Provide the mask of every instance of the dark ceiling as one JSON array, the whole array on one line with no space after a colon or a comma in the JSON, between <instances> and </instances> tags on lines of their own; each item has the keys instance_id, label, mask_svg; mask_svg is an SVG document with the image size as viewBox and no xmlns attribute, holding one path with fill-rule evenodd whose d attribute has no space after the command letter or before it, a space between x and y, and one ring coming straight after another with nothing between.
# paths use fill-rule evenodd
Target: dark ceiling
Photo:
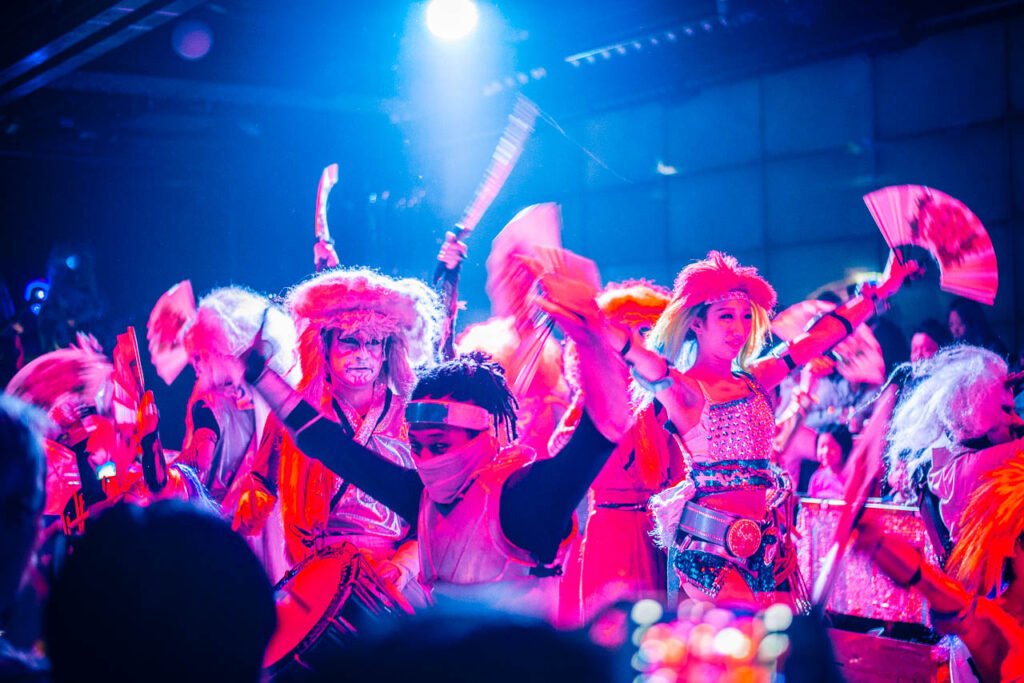
<instances>
[{"instance_id":1,"label":"dark ceiling","mask_svg":"<svg viewBox=\"0 0 1024 683\"><path fill-rule=\"evenodd\" d=\"M226 127L254 134L269 111L282 110L329 116L360 128L447 113L418 98L439 76L426 70L440 65L450 73L458 55L434 55L420 23L424 3L248 0L125 0L21 0L3 3L0 18L7 39L0 44L0 156L104 156L113 142L139 138L155 145L185 135L222 137ZM1019 10L1016 2L840 0L589 0L585 2L483 2L477 68L459 84L483 108L490 99L503 112L502 96L520 88L561 116L614 106L632 100L685 93L707 83L736 78L857 50L882 50L903 46L950 26L985 20ZM189 62L171 48L175 31L191 20L206 25L213 39L207 56Z\"/></svg>"}]
</instances>

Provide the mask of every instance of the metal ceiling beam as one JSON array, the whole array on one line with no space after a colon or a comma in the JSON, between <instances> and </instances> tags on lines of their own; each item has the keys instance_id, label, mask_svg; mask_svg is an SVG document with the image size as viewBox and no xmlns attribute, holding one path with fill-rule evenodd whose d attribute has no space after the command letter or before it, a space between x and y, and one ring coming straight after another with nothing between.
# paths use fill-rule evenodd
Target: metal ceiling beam
<instances>
[{"instance_id":1,"label":"metal ceiling beam","mask_svg":"<svg viewBox=\"0 0 1024 683\"><path fill-rule=\"evenodd\" d=\"M206 0L116 0L55 38L0 70L0 107L27 95L88 62L174 18Z\"/></svg>"},{"instance_id":2,"label":"metal ceiling beam","mask_svg":"<svg viewBox=\"0 0 1024 683\"><path fill-rule=\"evenodd\" d=\"M384 99L358 95L343 95L323 97L301 91L269 86L191 80L152 76L87 71L79 71L66 76L48 85L51 90L136 96L172 101L302 109L313 111L357 113L380 113L399 117L407 111L408 105L400 99Z\"/></svg>"}]
</instances>

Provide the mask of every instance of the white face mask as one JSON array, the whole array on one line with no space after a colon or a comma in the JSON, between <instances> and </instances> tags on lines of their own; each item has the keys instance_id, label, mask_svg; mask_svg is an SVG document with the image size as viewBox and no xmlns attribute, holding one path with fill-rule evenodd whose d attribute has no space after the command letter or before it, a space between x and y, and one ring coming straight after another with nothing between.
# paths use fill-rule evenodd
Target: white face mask
<instances>
[{"instance_id":1,"label":"white face mask","mask_svg":"<svg viewBox=\"0 0 1024 683\"><path fill-rule=\"evenodd\" d=\"M412 458L427 491L433 501L441 503L451 503L461 495L471 482L474 474L487 462L497 454L499 447L496 439L490 431L485 431L461 446L453 448L445 454L422 458L413 453Z\"/></svg>"}]
</instances>

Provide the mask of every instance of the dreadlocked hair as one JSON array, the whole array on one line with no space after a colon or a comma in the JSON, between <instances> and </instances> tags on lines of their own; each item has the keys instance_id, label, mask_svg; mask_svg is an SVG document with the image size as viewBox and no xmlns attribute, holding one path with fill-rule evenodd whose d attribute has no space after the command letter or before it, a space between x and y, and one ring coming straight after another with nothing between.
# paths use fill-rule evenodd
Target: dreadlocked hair
<instances>
[{"instance_id":1,"label":"dreadlocked hair","mask_svg":"<svg viewBox=\"0 0 1024 683\"><path fill-rule=\"evenodd\" d=\"M493 416L496 434L502 427L511 441L518 438L516 412L519 406L507 383L503 367L484 352L474 351L428 369L421 373L412 395L412 400L427 399L447 399L470 403L485 409Z\"/></svg>"}]
</instances>

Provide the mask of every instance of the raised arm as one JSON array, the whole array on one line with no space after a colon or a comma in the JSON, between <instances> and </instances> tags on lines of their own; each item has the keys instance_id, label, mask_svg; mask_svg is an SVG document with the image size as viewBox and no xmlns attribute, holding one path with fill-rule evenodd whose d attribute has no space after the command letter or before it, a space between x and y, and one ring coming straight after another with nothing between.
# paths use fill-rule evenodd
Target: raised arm
<instances>
[{"instance_id":1,"label":"raised arm","mask_svg":"<svg viewBox=\"0 0 1024 683\"><path fill-rule=\"evenodd\" d=\"M544 290L535 303L577 344L584 414L570 441L556 457L535 464L507 481L501 500L502 527L510 540L545 562L551 561L571 528L572 513L620 440L633 422L628 392L626 367L617 349L613 348L610 341L612 330L596 304L597 291L592 278L581 277L581 270L570 268L542 271L536 262L530 266ZM568 259L577 259L576 267L589 264L575 255L567 255Z\"/></svg>"},{"instance_id":2,"label":"raised arm","mask_svg":"<svg viewBox=\"0 0 1024 683\"><path fill-rule=\"evenodd\" d=\"M886 300L898 291L908 277L920 272L920 268L915 261L900 262L891 252L883 281L876 286L868 284L862 287L861 293L822 317L806 332L791 341L783 354L766 356L750 365L749 370L767 390L778 385L790 371L829 351L874 314L884 310Z\"/></svg>"},{"instance_id":3,"label":"raised arm","mask_svg":"<svg viewBox=\"0 0 1024 683\"><path fill-rule=\"evenodd\" d=\"M342 478L348 480L415 526L420 497L424 486L415 470L404 468L388 461L353 440L351 435L342 425L324 417L273 371L263 366L262 360L250 357L245 378L260 394L279 418L299 449L306 455L319 461Z\"/></svg>"}]
</instances>

